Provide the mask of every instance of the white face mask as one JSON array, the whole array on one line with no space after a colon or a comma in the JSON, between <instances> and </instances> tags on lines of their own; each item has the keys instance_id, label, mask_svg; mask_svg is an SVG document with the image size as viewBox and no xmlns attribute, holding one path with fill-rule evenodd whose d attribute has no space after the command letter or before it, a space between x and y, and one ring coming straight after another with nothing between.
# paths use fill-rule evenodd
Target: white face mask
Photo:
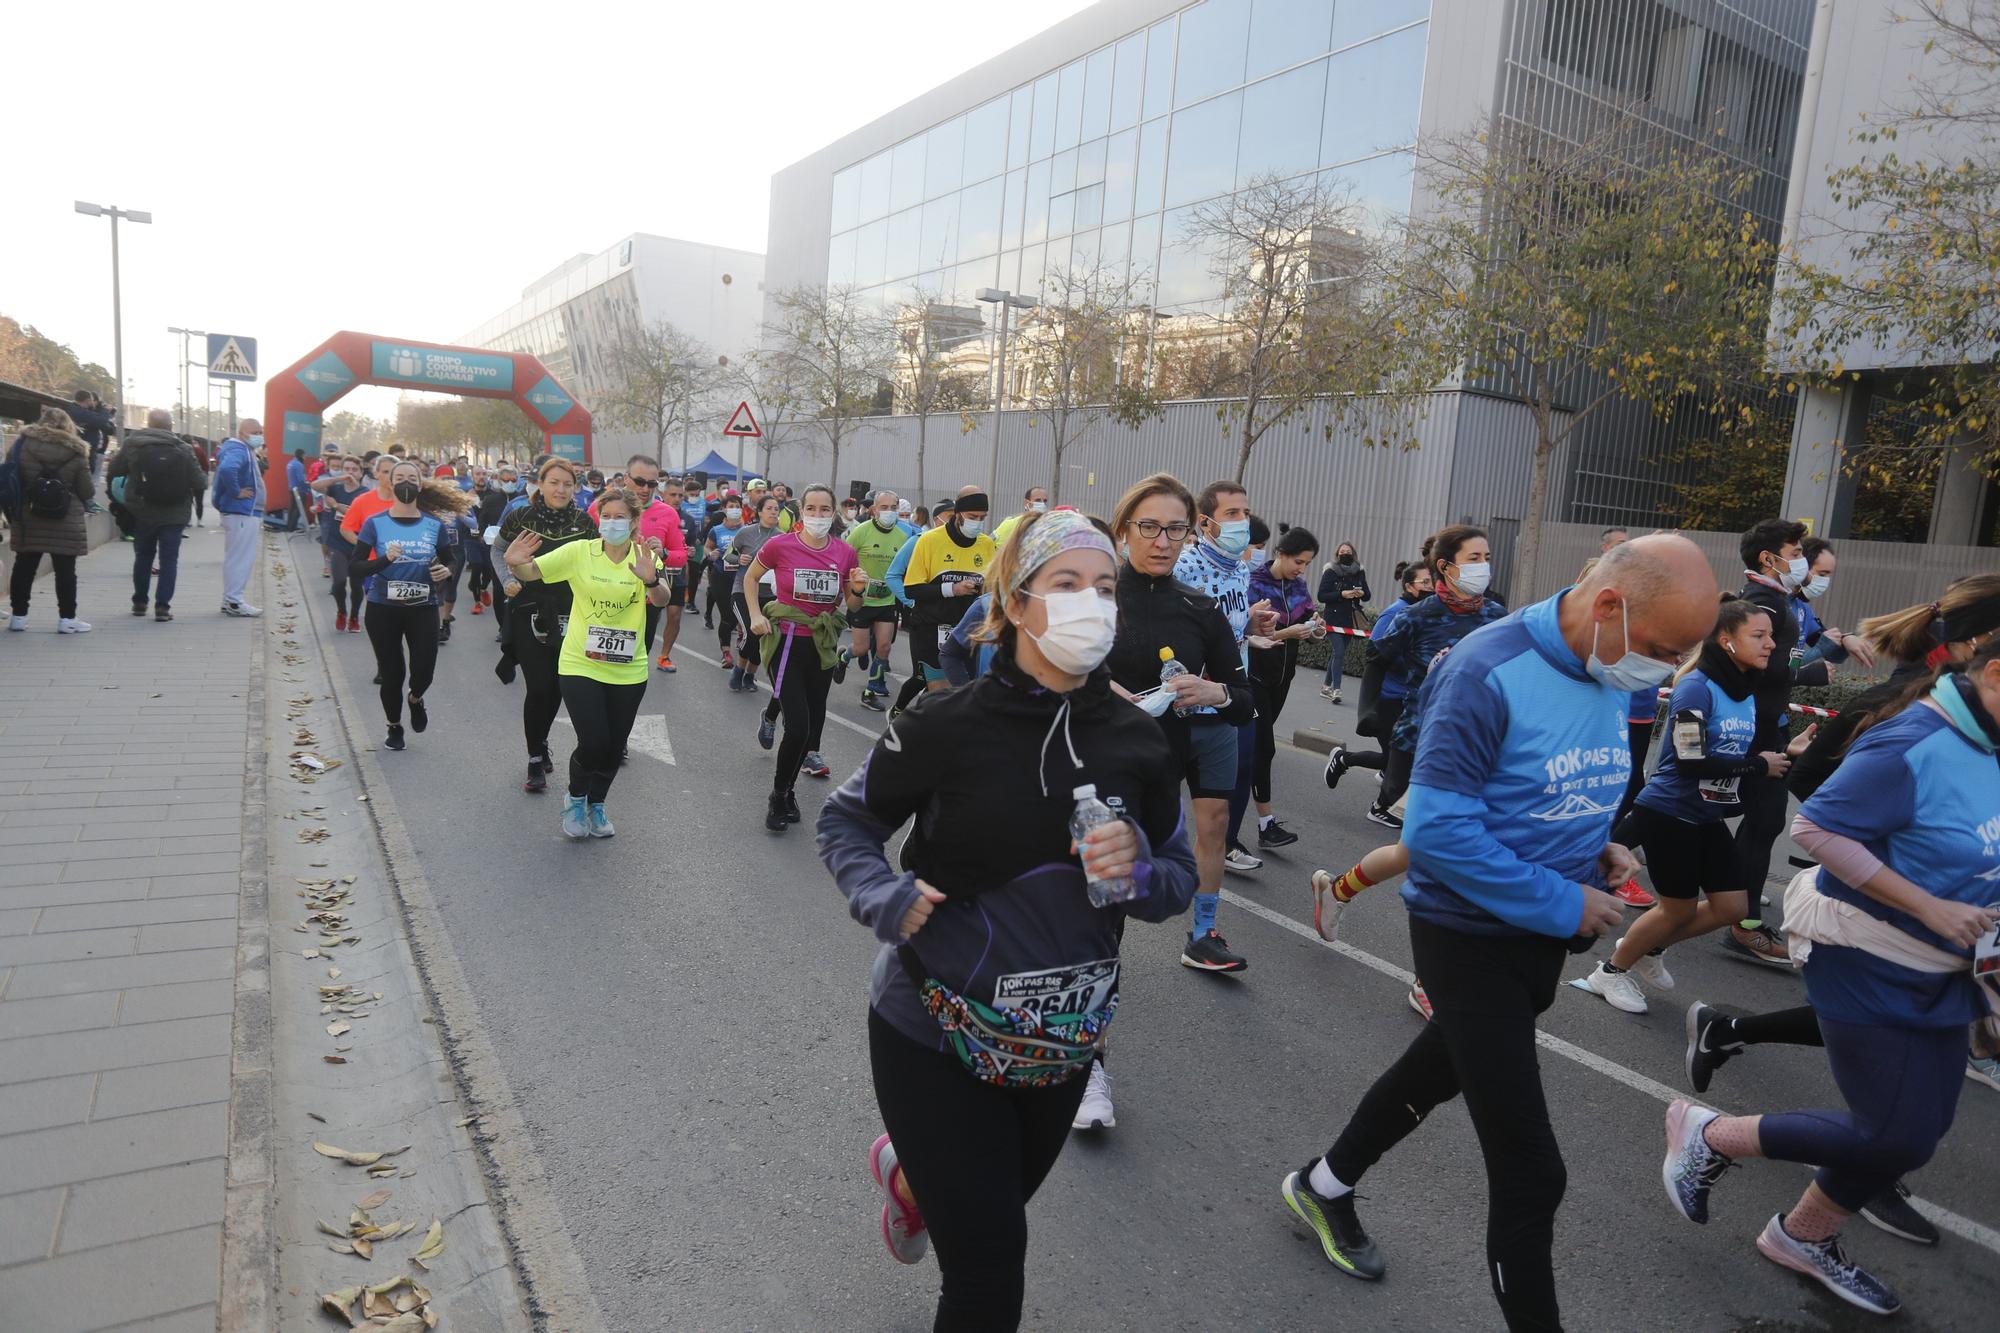
<instances>
[{"instance_id":1,"label":"white face mask","mask_svg":"<svg viewBox=\"0 0 2000 1333\"><path fill-rule=\"evenodd\" d=\"M1601 622L1593 627L1592 650L1586 662L1586 670L1594 679L1623 693L1656 688L1673 674L1674 665L1638 653L1631 646L1629 640L1629 605L1621 600L1621 622L1625 647L1624 655L1615 663L1607 665L1598 659L1596 648Z\"/></svg>"},{"instance_id":2,"label":"white face mask","mask_svg":"<svg viewBox=\"0 0 2000 1333\"><path fill-rule=\"evenodd\" d=\"M1825 595L1830 587L1830 575L1815 575L1808 580L1800 591L1807 600L1815 600Z\"/></svg>"},{"instance_id":3,"label":"white face mask","mask_svg":"<svg viewBox=\"0 0 2000 1333\"><path fill-rule=\"evenodd\" d=\"M1461 564L1452 580L1454 587L1462 596L1469 597L1483 596L1490 584L1492 568L1491 563Z\"/></svg>"},{"instance_id":4,"label":"white face mask","mask_svg":"<svg viewBox=\"0 0 2000 1333\"><path fill-rule=\"evenodd\" d=\"M985 530L985 519L964 518L960 523L962 533L969 538L975 538L983 534Z\"/></svg>"},{"instance_id":5,"label":"white face mask","mask_svg":"<svg viewBox=\"0 0 2000 1333\"><path fill-rule=\"evenodd\" d=\"M804 517L801 524L805 532L810 536L816 539L826 537L831 530L833 520L830 515Z\"/></svg>"},{"instance_id":6,"label":"white face mask","mask_svg":"<svg viewBox=\"0 0 2000 1333\"><path fill-rule=\"evenodd\" d=\"M1045 603L1047 624L1044 634L1038 636L1027 631L1052 666L1067 674L1081 676L1089 674L1106 659L1115 639L1117 611L1115 600L1090 589L1048 594L1023 593Z\"/></svg>"},{"instance_id":7,"label":"white face mask","mask_svg":"<svg viewBox=\"0 0 2000 1333\"><path fill-rule=\"evenodd\" d=\"M1777 576L1778 581L1784 584L1790 591L1798 591L1808 582L1810 566L1808 562L1802 555L1789 560L1786 569Z\"/></svg>"},{"instance_id":8,"label":"white face mask","mask_svg":"<svg viewBox=\"0 0 2000 1333\"><path fill-rule=\"evenodd\" d=\"M1048 502L1037 500L1028 502L1026 509L1027 512L1038 513L1046 511Z\"/></svg>"}]
</instances>

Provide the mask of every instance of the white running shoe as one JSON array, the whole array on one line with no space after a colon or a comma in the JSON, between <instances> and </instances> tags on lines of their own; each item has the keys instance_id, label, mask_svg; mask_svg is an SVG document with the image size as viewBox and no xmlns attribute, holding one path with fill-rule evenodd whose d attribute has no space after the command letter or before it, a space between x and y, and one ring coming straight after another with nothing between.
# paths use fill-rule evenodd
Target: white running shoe
<instances>
[{"instance_id":1,"label":"white running shoe","mask_svg":"<svg viewBox=\"0 0 2000 1333\"><path fill-rule=\"evenodd\" d=\"M15 632L26 631L28 624L28 617L24 615L10 615L7 630Z\"/></svg>"},{"instance_id":2,"label":"white running shoe","mask_svg":"<svg viewBox=\"0 0 2000 1333\"><path fill-rule=\"evenodd\" d=\"M1607 965L1601 962L1583 980L1588 989L1603 998L1615 1008L1634 1014L1647 1013L1648 1004L1640 988L1628 973L1613 973L1606 970Z\"/></svg>"},{"instance_id":3,"label":"white running shoe","mask_svg":"<svg viewBox=\"0 0 2000 1333\"><path fill-rule=\"evenodd\" d=\"M914 1264L920 1261L928 1250L928 1233L920 1210L903 1200L896 1186L901 1173L893 1145L887 1134L882 1134L872 1146L870 1153L871 1174L885 1196L881 1219L881 1230L886 1247L897 1261L904 1264Z\"/></svg>"},{"instance_id":4,"label":"white running shoe","mask_svg":"<svg viewBox=\"0 0 2000 1333\"><path fill-rule=\"evenodd\" d=\"M1314 903L1313 923L1316 932L1322 940L1332 942L1337 939L1340 918L1347 904L1340 902L1334 893L1335 879L1327 870L1314 870L1311 881Z\"/></svg>"},{"instance_id":5,"label":"white running shoe","mask_svg":"<svg viewBox=\"0 0 2000 1333\"><path fill-rule=\"evenodd\" d=\"M1645 954L1640 957L1628 971L1649 986L1662 991L1672 991L1675 987L1675 981L1665 965L1663 955ZM1622 947L1624 941L1621 937L1615 947Z\"/></svg>"},{"instance_id":6,"label":"white running shoe","mask_svg":"<svg viewBox=\"0 0 2000 1333\"><path fill-rule=\"evenodd\" d=\"M74 634L91 632L92 628L91 624L76 618L63 618L58 620L58 634Z\"/></svg>"},{"instance_id":7,"label":"white running shoe","mask_svg":"<svg viewBox=\"0 0 2000 1333\"><path fill-rule=\"evenodd\" d=\"M1223 862L1225 869L1231 872L1241 874L1253 872L1263 866L1263 860L1241 848L1231 848L1226 852Z\"/></svg>"},{"instance_id":8,"label":"white running shoe","mask_svg":"<svg viewBox=\"0 0 2000 1333\"><path fill-rule=\"evenodd\" d=\"M1109 1090L1109 1076L1102 1062L1093 1060L1089 1071L1087 1086L1072 1123L1073 1129L1110 1129L1116 1126L1115 1113Z\"/></svg>"}]
</instances>

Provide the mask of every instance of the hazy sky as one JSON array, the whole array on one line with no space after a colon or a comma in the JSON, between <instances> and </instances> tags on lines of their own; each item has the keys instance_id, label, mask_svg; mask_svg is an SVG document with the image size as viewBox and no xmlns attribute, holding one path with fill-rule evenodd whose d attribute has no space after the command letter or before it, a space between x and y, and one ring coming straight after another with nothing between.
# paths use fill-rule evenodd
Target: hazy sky
<instances>
[{"instance_id":1,"label":"hazy sky","mask_svg":"<svg viewBox=\"0 0 2000 1333\"><path fill-rule=\"evenodd\" d=\"M7 23L11 167L0 197L0 310L72 346L83 359L113 365L108 222L75 214L75 199L152 211L152 226L121 224L125 373L134 401L164 404L178 399L180 342L169 325L252 335L260 340L260 371L280 370L341 327L446 342L513 303L523 287L577 252L596 252L635 230L762 251L772 172L1081 8L1087 0L951 5L929 0L751 0L653 5L597 0L301 4L288 0L239 5L83 2L10 6ZM389 416L395 392L357 389L340 406ZM238 399L245 414L261 410L261 388Z\"/></svg>"}]
</instances>

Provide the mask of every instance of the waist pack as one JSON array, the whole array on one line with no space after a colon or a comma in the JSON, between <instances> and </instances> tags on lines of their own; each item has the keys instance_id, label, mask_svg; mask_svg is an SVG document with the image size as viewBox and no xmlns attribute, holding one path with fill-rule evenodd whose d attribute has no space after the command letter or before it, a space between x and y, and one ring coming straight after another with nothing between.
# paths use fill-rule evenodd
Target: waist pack
<instances>
[{"instance_id":1,"label":"waist pack","mask_svg":"<svg viewBox=\"0 0 2000 1333\"><path fill-rule=\"evenodd\" d=\"M1035 1088L1057 1085L1086 1072L1118 1007L1118 996L1114 992L1102 1009L1078 1013L1057 1013L1037 1017L1029 1011L997 1008L966 997L928 976L913 948L906 944L897 949L897 958L917 989L924 1006L947 1034L950 1046L967 1070L982 1081L1000 1087Z\"/></svg>"}]
</instances>

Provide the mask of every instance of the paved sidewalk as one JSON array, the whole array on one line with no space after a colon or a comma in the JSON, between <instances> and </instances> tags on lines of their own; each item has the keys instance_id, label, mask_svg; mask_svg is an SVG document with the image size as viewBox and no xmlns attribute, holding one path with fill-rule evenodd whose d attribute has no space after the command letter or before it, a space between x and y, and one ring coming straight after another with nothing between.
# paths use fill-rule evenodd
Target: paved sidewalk
<instances>
[{"instance_id":1,"label":"paved sidewalk","mask_svg":"<svg viewBox=\"0 0 2000 1333\"><path fill-rule=\"evenodd\" d=\"M246 754L263 720L250 714L253 661L261 652L260 623L219 615L222 535L212 520L183 543L174 623L130 616L132 546L113 541L80 561L80 615L95 626L88 636L57 636L53 585L38 583L28 632L0 634L0 1325L11 1329L215 1329L221 1292L239 901L247 838L261 864L261 837L245 825Z\"/></svg>"}]
</instances>

